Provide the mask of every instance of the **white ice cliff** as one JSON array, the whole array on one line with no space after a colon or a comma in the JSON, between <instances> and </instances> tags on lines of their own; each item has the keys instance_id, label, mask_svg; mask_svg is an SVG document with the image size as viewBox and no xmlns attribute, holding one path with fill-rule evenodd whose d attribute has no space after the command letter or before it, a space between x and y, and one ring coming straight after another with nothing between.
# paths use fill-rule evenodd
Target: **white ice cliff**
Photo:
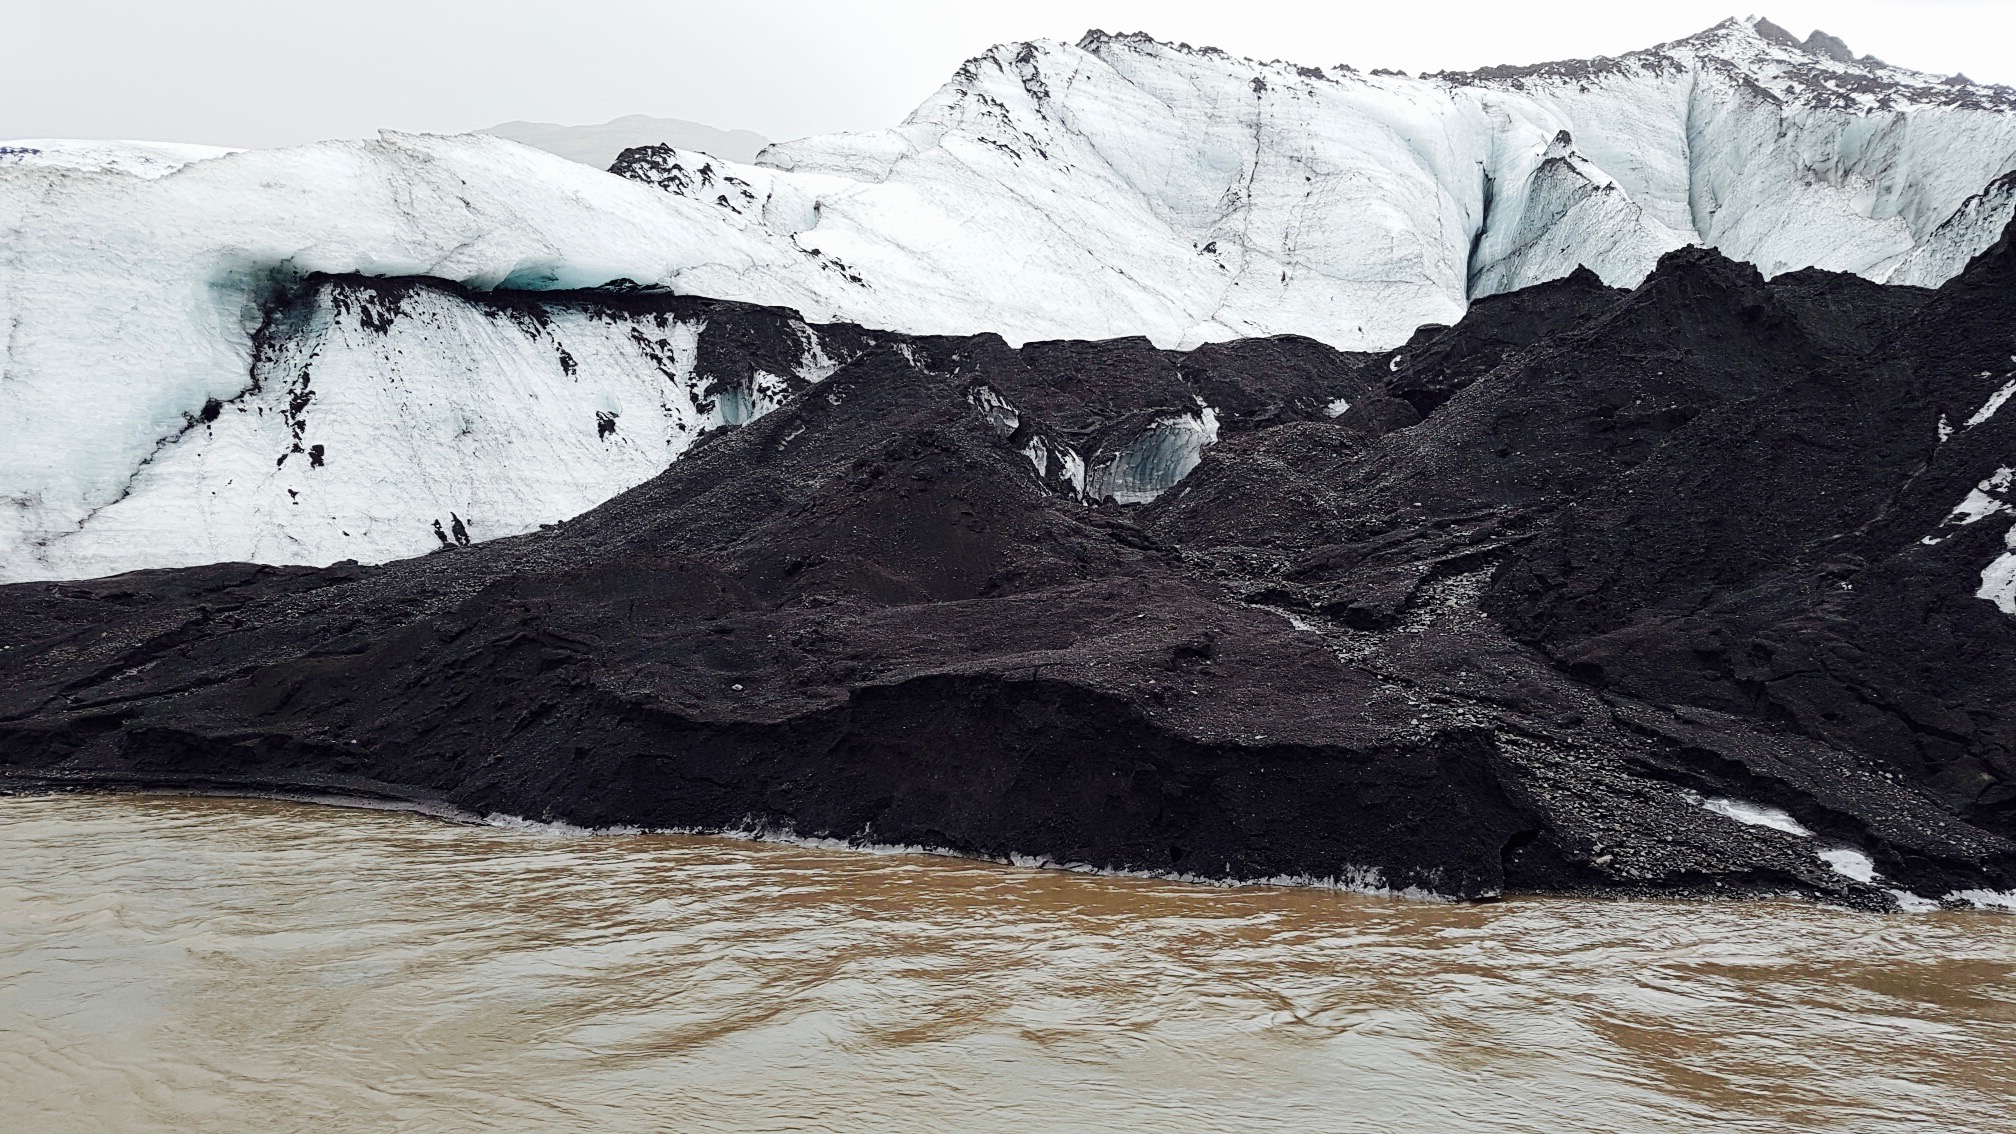
<instances>
[{"instance_id":1,"label":"white ice cliff","mask_svg":"<svg viewBox=\"0 0 2016 1134\"><path fill-rule=\"evenodd\" d=\"M442 284L320 280L273 315L254 347L250 385L233 397L206 401L140 464L125 489L74 531L31 549L42 572L69 577L100 575L128 567L137 547L155 562L193 563L227 558L283 563L376 562L565 520L658 473L710 429L743 423L775 407L793 391L830 374L849 351L830 356L816 329L787 314L737 311L731 337L766 329L783 342L771 371L710 374L700 357L713 327L707 313L612 308L587 297L499 303Z\"/></svg>"},{"instance_id":2,"label":"white ice cliff","mask_svg":"<svg viewBox=\"0 0 2016 1134\"><path fill-rule=\"evenodd\" d=\"M428 292L365 335L339 317L273 322L311 272L431 277L478 290L537 291L630 281L676 292L788 306L809 317L917 332L998 331L1012 341L1144 334L1166 346L1293 331L1349 348L1391 347L1421 323L1455 321L1471 298L1541 282L1587 264L1614 285L1634 283L1671 247L1704 242L1772 273L1815 265L1897 283L1938 284L1994 238L2016 205L2016 92L1843 57L1830 40L1807 48L1764 21L1731 21L1694 37L1613 59L1425 76L1264 63L1130 35L1000 46L973 60L897 129L772 145L750 166L672 150L643 156L620 178L495 138L406 136L237 153L192 147L59 142L0 143L0 580L51 577L227 559L306 563L399 557L436 547L435 520L485 539L570 515L651 475L721 409L636 345L639 329L618 318L558 316L538 333L563 343L575 366L451 289ZM322 481L295 484L280 357L315 358L314 429L327 435ZM1180 476L1208 440L1201 417L1103 473L1120 499ZM606 404L622 408L613 436L591 416ZM634 406L662 405L646 430Z\"/></svg>"}]
</instances>

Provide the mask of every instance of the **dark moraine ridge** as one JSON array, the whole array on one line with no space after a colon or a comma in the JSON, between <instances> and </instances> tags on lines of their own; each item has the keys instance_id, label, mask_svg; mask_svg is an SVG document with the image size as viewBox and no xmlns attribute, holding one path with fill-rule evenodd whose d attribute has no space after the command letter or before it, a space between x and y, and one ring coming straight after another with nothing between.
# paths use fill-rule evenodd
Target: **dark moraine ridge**
<instances>
[{"instance_id":1,"label":"dark moraine ridge","mask_svg":"<svg viewBox=\"0 0 2016 1134\"><path fill-rule=\"evenodd\" d=\"M1477 303L1464 320L1378 357L1342 355L1302 339L1255 340L1178 355L1138 342L1030 344L863 333L851 363L754 423L710 437L661 476L558 528L378 567L280 568L235 564L0 588L0 782L10 786L331 792L405 799L582 824L767 830L1219 878L1331 877L1477 898L1505 891L1800 893L1879 909L1901 892L2016 888L2015 618L1975 594L2008 533L2007 513L1960 524L1954 509L2016 456L2016 407L1964 426L2016 372L2016 253L2008 236L1942 290L1895 289L1815 270L1773 280L1703 249L1676 251L1635 291L1607 289L1589 273ZM1100 451L1202 401L1218 416L1219 440L1178 485L1144 506L1082 502L1061 447ZM1784 810L1811 834L1741 823L1702 805L1718 796ZM1857 882L1820 859L1830 847L1866 853L1880 877ZM1181 474L1180 447L1149 454Z\"/></svg>"}]
</instances>

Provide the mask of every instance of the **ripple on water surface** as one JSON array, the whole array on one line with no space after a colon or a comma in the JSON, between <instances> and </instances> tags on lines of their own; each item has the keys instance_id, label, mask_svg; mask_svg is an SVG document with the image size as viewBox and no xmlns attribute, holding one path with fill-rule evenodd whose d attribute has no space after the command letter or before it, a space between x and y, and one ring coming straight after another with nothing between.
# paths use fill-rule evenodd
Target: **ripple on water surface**
<instances>
[{"instance_id":1,"label":"ripple on water surface","mask_svg":"<svg viewBox=\"0 0 2016 1134\"><path fill-rule=\"evenodd\" d=\"M1790 903L1610 902L1544 898L1462 907L1292 889L1231 889L697 837L557 835L448 824L411 815L250 800L111 797L0 798L0 1109L25 1130L1028 1130L1575 1131L2016 1129L2016 918L1979 914L1868 915Z\"/></svg>"}]
</instances>

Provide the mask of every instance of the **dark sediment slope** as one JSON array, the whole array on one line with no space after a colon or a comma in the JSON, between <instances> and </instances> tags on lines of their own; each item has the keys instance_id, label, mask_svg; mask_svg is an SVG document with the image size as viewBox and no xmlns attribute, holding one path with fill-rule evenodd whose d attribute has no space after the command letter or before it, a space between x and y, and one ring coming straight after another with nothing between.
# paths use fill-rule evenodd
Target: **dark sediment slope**
<instances>
[{"instance_id":1,"label":"dark sediment slope","mask_svg":"<svg viewBox=\"0 0 2016 1134\"><path fill-rule=\"evenodd\" d=\"M414 799L588 825L753 828L1216 877L1325 876L1476 897L1509 889L1681 893L1802 892L1859 904L2016 886L2011 694L2016 692L2016 618L1976 594L2011 525L1992 478L2016 453L2016 409L1980 414L2016 370L2016 256L2007 239L1937 293L1810 271L1772 281L1701 249L1676 252L1636 291L1607 290L1588 273L1478 303L1464 321L1369 360L1288 338L1169 353L1142 342L1029 344L866 335L854 361L766 417L708 440L658 478L557 529L382 566L299 569L228 565L0 589L0 775L8 785L332 791ZM1102 475L1147 495L1183 478L1148 505L1083 504L1077 486ZM1702 804L1720 798L1784 810L1808 835L1735 820ZM1880 877L1859 882L1820 857L1845 848L1867 855ZM1194 462L1204 404L1218 440Z\"/></svg>"}]
</instances>

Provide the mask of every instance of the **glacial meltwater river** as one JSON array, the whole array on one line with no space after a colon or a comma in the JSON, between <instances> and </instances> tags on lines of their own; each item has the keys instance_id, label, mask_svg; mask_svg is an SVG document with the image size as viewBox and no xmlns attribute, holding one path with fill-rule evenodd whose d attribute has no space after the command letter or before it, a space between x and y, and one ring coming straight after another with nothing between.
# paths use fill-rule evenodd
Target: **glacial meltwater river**
<instances>
[{"instance_id":1,"label":"glacial meltwater river","mask_svg":"<svg viewBox=\"0 0 2016 1134\"><path fill-rule=\"evenodd\" d=\"M0 1127L8 1131L924 1131L1795 1131L2016 1131L2016 916L1976 913L1869 915L1802 904L1521 899L1462 907L1294 888L1218 888L889 854L681 836L557 834L284 802L153 797L0 798Z\"/></svg>"}]
</instances>

